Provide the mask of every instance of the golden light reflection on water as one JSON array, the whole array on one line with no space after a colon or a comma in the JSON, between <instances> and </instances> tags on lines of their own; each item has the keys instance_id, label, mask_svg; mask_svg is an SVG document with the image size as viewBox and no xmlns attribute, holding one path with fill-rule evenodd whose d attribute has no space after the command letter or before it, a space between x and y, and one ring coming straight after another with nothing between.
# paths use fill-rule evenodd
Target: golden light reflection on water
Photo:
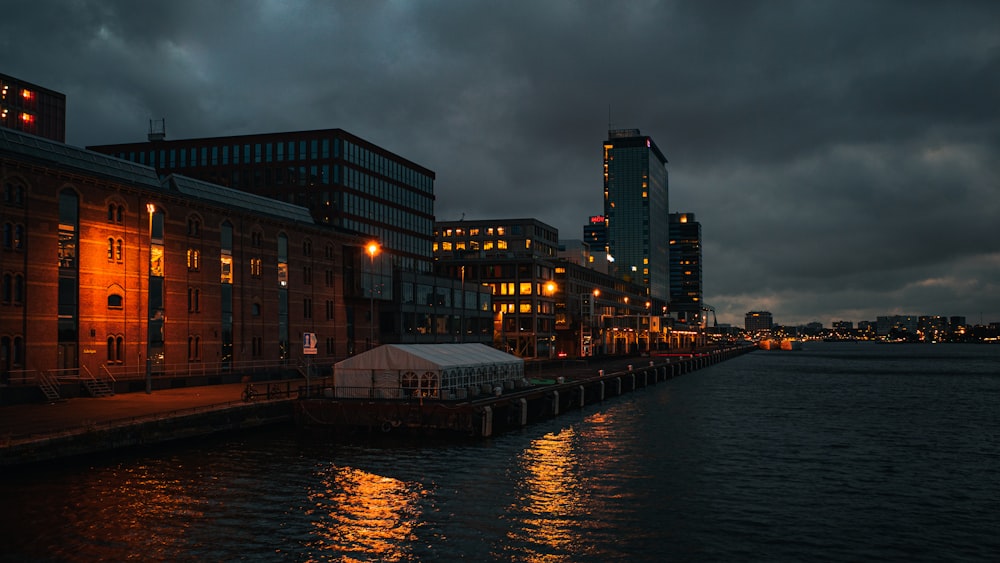
<instances>
[{"instance_id":1,"label":"golden light reflection on water","mask_svg":"<svg viewBox=\"0 0 1000 563\"><path fill-rule=\"evenodd\" d=\"M589 532L602 528L600 495L593 494L601 485L585 478L585 474L593 475L594 464L612 469L617 460L613 452L614 444L604 440L601 428L610 423L605 412L589 416L586 424L578 426L587 429L585 434L579 434L574 426L536 439L520 454L518 465L526 474L517 487L517 505L510 508L512 522L520 522L521 526L508 532L508 551L516 550L518 559L535 563L550 563L570 561L587 550ZM608 449L604 453L591 451L581 452L580 447L592 447L595 442ZM587 463L589 468L585 471L581 469L581 463Z\"/></svg>"},{"instance_id":2,"label":"golden light reflection on water","mask_svg":"<svg viewBox=\"0 0 1000 563\"><path fill-rule=\"evenodd\" d=\"M420 516L419 499L427 493L418 485L348 467L331 468L331 474L321 481L322 490L316 490L308 495L313 507L306 512L313 517L314 534L318 539L310 545L318 550L335 553L338 561L400 561L410 558L410 546L415 539L414 531Z\"/></svg>"},{"instance_id":3,"label":"golden light reflection on water","mask_svg":"<svg viewBox=\"0 0 1000 563\"><path fill-rule=\"evenodd\" d=\"M203 488L205 484L185 480L165 478L159 469L144 465L137 465L99 476L89 487L87 493L66 500L58 533L71 535L75 539L68 549L56 541L49 548L53 557L63 561L122 560L161 561L171 560L185 540L188 531L205 517Z\"/></svg>"}]
</instances>

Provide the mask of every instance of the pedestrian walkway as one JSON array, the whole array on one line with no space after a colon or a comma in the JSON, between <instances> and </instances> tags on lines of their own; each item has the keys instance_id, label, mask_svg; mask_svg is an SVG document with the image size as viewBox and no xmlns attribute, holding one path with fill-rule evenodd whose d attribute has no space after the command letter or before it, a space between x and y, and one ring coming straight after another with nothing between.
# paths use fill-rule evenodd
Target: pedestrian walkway
<instances>
[{"instance_id":1,"label":"pedestrian walkway","mask_svg":"<svg viewBox=\"0 0 1000 563\"><path fill-rule=\"evenodd\" d=\"M214 385L157 390L150 393L129 393L99 398L81 397L50 403L20 404L0 407L0 444L55 435L62 435L85 429L132 422L171 415L181 414L185 411L208 410L215 408L226 408L245 403L242 396L247 384L241 383ZM260 382L253 384L257 394L255 400L267 400L267 392L270 387L279 392L282 398L294 396L302 382L298 380L283 380L269 383Z\"/></svg>"}]
</instances>

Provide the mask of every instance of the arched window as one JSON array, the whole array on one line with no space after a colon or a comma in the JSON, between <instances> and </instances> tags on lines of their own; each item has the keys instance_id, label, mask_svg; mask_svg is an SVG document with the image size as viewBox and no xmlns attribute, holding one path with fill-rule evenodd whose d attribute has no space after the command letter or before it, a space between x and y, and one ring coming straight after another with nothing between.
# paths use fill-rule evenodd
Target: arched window
<instances>
[{"instance_id":1,"label":"arched window","mask_svg":"<svg viewBox=\"0 0 1000 563\"><path fill-rule=\"evenodd\" d=\"M12 352L11 349L11 339L7 336L3 336L0 340L0 371L4 372L5 376L11 367Z\"/></svg>"},{"instance_id":2,"label":"arched window","mask_svg":"<svg viewBox=\"0 0 1000 563\"><path fill-rule=\"evenodd\" d=\"M115 354L115 340L114 336L108 336L107 341L107 346L106 350L107 362L114 362L116 357Z\"/></svg>"},{"instance_id":3,"label":"arched window","mask_svg":"<svg viewBox=\"0 0 1000 563\"><path fill-rule=\"evenodd\" d=\"M16 224L14 228L14 235L13 246L15 250L23 250L24 246L25 239L24 234L24 226L20 224Z\"/></svg>"},{"instance_id":4,"label":"arched window","mask_svg":"<svg viewBox=\"0 0 1000 563\"><path fill-rule=\"evenodd\" d=\"M124 340L123 336L117 336L115 340L115 361L118 363L123 363L124 359Z\"/></svg>"},{"instance_id":5,"label":"arched window","mask_svg":"<svg viewBox=\"0 0 1000 563\"><path fill-rule=\"evenodd\" d=\"M3 228L3 245L5 249L13 249L13 225L10 223L4 223Z\"/></svg>"},{"instance_id":6,"label":"arched window","mask_svg":"<svg viewBox=\"0 0 1000 563\"><path fill-rule=\"evenodd\" d=\"M200 359L200 336L188 336L188 356L189 360L196 360Z\"/></svg>"},{"instance_id":7,"label":"arched window","mask_svg":"<svg viewBox=\"0 0 1000 563\"><path fill-rule=\"evenodd\" d=\"M2 302L5 304L10 304L12 300L13 288L13 277L9 274L3 274L2 291Z\"/></svg>"},{"instance_id":8,"label":"arched window","mask_svg":"<svg viewBox=\"0 0 1000 563\"><path fill-rule=\"evenodd\" d=\"M24 186L17 182L6 182L4 185L4 192L3 196L6 203L20 206L23 204L24 194Z\"/></svg>"},{"instance_id":9,"label":"arched window","mask_svg":"<svg viewBox=\"0 0 1000 563\"><path fill-rule=\"evenodd\" d=\"M118 294L109 294L107 300L107 305L109 309L121 309L123 306L123 296Z\"/></svg>"},{"instance_id":10,"label":"arched window","mask_svg":"<svg viewBox=\"0 0 1000 563\"><path fill-rule=\"evenodd\" d=\"M188 308L189 312L200 312L200 289L194 288L188 288Z\"/></svg>"},{"instance_id":11,"label":"arched window","mask_svg":"<svg viewBox=\"0 0 1000 563\"><path fill-rule=\"evenodd\" d=\"M109 204L108 208L107 221L110 222L115 222L117 215L117 206L114 204Z\"/></svg>"},{"instance_id":12,"label":"arched window","mask_svg":"<svg viewBox=\"0 0 1000 563\"><path fill-rule=\"evenodd\" d=\"M23 302L24 294L24 278L22 274L19 273L14 276L13 299L14 305L19 305Z\"/></svg>"},{"instance_id":13,"label":"arched window","mask_svg":"<svg viewBox=\"0 0 1000 563\"><path fill-rule=\"evenodd\" d=\"M118 263L123 261L123 239L120 238L115 241L115 259Z\"/></svg>"},{"instance_id":14,"label":"arched window","mask_svg":"<svg viewBox=\"0 0 1000 563\"><path fill-rule=\"evenodd\" d=\"M115 240L112 238L107 238L107 258L109 262L114 260L115 244Z\"/></svg>"},{"instance_id":15,"label":"arched window","mask_svg":"<svg viewBox=\"0 0 1000 563\"><path fill-rule=\"evenodd\" d=\"M13 340L12 357L12 366L20 367L23 363L23 355L24 349L23 338L19 336L15 336Z\"/></svg>"}]
</instances>

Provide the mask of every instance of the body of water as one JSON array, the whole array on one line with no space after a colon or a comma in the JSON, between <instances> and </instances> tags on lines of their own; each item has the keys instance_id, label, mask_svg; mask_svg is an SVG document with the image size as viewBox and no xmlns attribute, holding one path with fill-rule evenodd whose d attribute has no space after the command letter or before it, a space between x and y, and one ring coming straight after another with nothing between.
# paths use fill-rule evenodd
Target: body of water
<instances>
[{"instance_id":1,"label":"body of water","mask_svg":"<svg viewBox=\"0 0 1000 563\"><path fill-rule=\"evenodd\" d=\"M300 437L288 426L4 474L0 489L0 561L518 561L538 562L679 561L995 561L1000 555L1000 347L983 345L892 345L868 343L807 343L801 352L760 351L486 441L337 444Z\"/></svg>"}]
</instances>

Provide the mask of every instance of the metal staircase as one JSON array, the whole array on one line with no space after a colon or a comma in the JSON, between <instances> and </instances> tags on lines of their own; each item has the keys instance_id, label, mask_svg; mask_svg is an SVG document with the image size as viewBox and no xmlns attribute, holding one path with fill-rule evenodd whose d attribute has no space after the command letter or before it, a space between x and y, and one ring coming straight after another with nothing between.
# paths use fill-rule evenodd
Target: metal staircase
<instances>
[{"instance_id":1,"label":"metal staircase","mask_svg":"<svg viewBox=\"0 0 1000 563\"><path fill-rule=\"evenodd\" d=\"M55 402L63 400L58 391L59 385L56 379L45 371L40 371L38 375L38 384L45 397L48 402Z\"/></svg>"},{"instance_id":2,"label":"metal staircase","mask_svg":"<svg viewBox=\"0 0 1000 563\"><path fill-rule=\"evenodd\" d=\"M82 379L82 384L89 395L96 398L113 396L115 394L113 390L106 381L93 378L91 379Z\"/></svg>"},{"instance_id":3,"label":"metal staircase","mask_svg":"<svg viewBox=\"0 0 1000 563\"><path fill-rule=\"evenodd\" d=\"M86 366L81 366L86 374L81 380L84 388L89 395L96 398L113 396L115 394L113 390L106 379L100 379L94 376ZM107 372L107 368L102 365L102 368ZM113 379L109 371L108 376Z\"/></svg>"}]
</instances>

